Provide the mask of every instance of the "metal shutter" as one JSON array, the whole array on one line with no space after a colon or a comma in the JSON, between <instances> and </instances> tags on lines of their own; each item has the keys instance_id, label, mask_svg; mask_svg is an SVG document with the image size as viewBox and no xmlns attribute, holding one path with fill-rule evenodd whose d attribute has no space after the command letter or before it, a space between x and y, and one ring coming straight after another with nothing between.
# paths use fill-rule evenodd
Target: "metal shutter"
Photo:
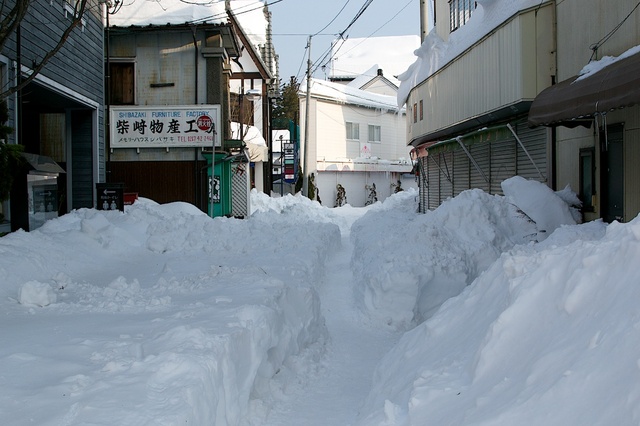
<instances>
[{"instance_id":1,"label":"metal shutter","mask_svg":"<svg viewBox=\"0 0 640 426\"><path fill-rule=\"evenodd\" d=\"M501 184L504 180L514 176L516 173L516 154L517 142L510 132L507 138L494 141L490 144L491 159L490 170L491 168L490 179L490 193L503 195Z\"/></svg>"},{"instance_id":2,"label":"metal shutter","mask_svg":"<svg viewBox=\"0 0 640 426\"><path fill-rule=\"evenodd\" d=\"M461 149L456 149L453 153L454 162L453 173L453 197L470 188L470 167L472 167L471 163L465 152Z\"/></svg>"},{"instance_id":3,"label":"metal shutter","mask_svg":"<svg viewBox=\"0 0 640 426\"><path fill-rule=\"evenodd\" d=\"M541 126L531 129L527 124L526 119L522 119L512 124L513 127L533 161L533 164L521 146L518 146L517 153L516 174L528 179L532 179L546 183L548 180L547 165L548 151L547 153L548 141L548 134L547 129Z\"/></svg>"}]
</instances>

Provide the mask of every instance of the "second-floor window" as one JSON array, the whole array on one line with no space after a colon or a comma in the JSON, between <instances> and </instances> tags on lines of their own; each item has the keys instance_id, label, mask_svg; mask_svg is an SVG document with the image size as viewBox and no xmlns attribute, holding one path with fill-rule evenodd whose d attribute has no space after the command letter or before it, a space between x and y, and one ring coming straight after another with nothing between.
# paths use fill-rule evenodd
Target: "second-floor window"
<instances>
[{"instance_id":1,"label":"second-floor window","mask_svg":"<svg viewBox=\"0 0 640 426\"><path fill-rule=\"evenodd\" d=\"M133 105L135 102L135 68L133 62L110 62L110 104L115 105Z\"/></svg>"},{"instance_id":2,"label":"second-floor window","mask_svg":"<svg viewBox=\"0 0 640 426\"><path fill-rule=\"evenodd\" d=\"M381 126L375 125L369 125L368 128L368 140L369 142L380 143L381 141Z\"/></svg>"},{"instance_id":3,"label":"second-floor window","mask_svg":"<svg viewBox=\"0 0 640 426\"><path fill-rule=\"evenodd\" d=\"M346 139L351 140L358 140L360 139L359 132L359 124L357 123L350 122L346 122Z\"/></svg>"},{"instance_id":4,"label":"second-floor window","mask_svg":"<svg viewBox=\"0 0 640 426\"><path fill-rule=\"evenodd\" d=\"M467 23L476 7L476 0L449 0L450 12L450 31L452 32Z\"/></svg>"}]
</instances>

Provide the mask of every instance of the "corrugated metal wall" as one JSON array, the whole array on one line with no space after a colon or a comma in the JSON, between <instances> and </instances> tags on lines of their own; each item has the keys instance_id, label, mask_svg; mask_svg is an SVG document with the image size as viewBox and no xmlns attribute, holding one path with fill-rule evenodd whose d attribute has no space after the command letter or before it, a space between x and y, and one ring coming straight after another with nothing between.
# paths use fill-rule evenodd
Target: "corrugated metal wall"
<instances>
[{"instance_id":1,"label":"corrugated metal wall","mask_svg":"<svg viewBox=\"0 0 640 426\"><path fill-rule=\"evenodd\" d=\"M486 137L463 138L462 140L469 155L455 140L443 146L429 148L429 156L419 158L420 176L420 212L436 208L448 198L456 196L466 189L479 188L491 194L502 194L501 182L516 175L543 182L547 181L547 131L543 128L529 129L523 119L510 123L529 154L529 156L506 126ZM530 162L530 156L535 163Z\"/></svg>"},{"instance_id":2,"label":"corrugated metal wall","mask_svg":"<svg viewBox=\"0 0 640 426\"><path fill-rule=\"evenodd\" d=\"M232 195L231 200L232 204L231 209L231 216L241 218L248 217L250 212L249 194L250 188L250 182L249 163L235 162L231 164L231 174L232 180L231 184L232 188Z\"/></svg>"}]
</instances>

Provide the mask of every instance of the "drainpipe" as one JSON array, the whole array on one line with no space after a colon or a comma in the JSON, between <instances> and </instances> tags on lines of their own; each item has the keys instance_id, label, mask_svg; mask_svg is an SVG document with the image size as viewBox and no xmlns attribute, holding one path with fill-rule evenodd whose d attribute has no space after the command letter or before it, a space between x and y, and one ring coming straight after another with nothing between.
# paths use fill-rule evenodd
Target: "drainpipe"
<instances>
[{"instance_id":1,"label":"drainpipe","mask_svg":"<svg viewBox=\"0 0 640 426\"><path fill-rule=\"evenodd\" d=\"M106 83L105 98L106 110L104 119L106 124L105 129L105 160L106 164L105 177L105 183L110 181L111 166L110 155L110 137L111 131L110 112L111 92L110 47L110 27L109 18L110 12L108 3L105 3L106 15L106 38L105 42L106 60Z\"/></svg>"},{"instance_id":2,"label":"drainpipe","mask_svg":"<svg viewBox=\"0 0 640 426\"><path fill-rule=\"evenodd\" d=\"M191 26L193 40L194 50L194 97L195 105L198 105L198 53L199 55L198 49L196 33L196 25ZM194 178L195 182L194 189L194 197L195 205L198 206L202 203L200 203L199 195L201 191L200 185L201 177L201 173L198 173L198 165L199 151L197 147L194 150Z\"/></svg>"}]
</instances>

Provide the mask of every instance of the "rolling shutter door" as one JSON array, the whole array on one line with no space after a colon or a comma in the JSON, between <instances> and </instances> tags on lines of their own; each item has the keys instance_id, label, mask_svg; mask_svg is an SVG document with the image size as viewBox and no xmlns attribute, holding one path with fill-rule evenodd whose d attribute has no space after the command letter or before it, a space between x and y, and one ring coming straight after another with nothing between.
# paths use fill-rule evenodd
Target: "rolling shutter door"
<instances>
[{"instance_id":1,"label":"rolling shutter door","mask_svg":"<svg viewBox=\"0 0 640 426\"><path fill-rule=\"evenodd\" d=\"M517 155L516 174L526 178L544 182L548 182L547 159L548 135L547 129L543 127L531 128L526 124L526 120L522 119L515 123L514 128L527 151L533 160L533 165L524 150L518 146Z\"/></svg>"},{"instance_id":2,"label":"rolling shutter door","mask_svg":"<svg viewBox=\"0 0 640 426\"><path fill-rule=\"evenodd\" d=\"M470 188L470 169L472 166L468 157L462 149L457 149L453 151L453 159L454 163L453 172L453 197Z\"/></svg>"},{"instance_id":3,"label":"rolling shutter door","mask_svg":"<svg viewBox=\"0 0 640 426\"><path fill-rule=\"evenodd\" d=\"M453 196L453 191L452 176L454 164L453 163L453 155L451 151L442 152L439 156L440 160L440 195L440 204L447 199Z\"/></svg>"},{"instance_id":4,"label":"rolling shutter door","mask_svg":"<svg viewBox=\"0 0 640 426\"><path fill-rule=\"evenodd\" d=\"M490 173L490 144L486 143L475 143L468 148L469 152L476 162L484 176L473 165L470 169L470 188L478 188L483 190L486 192L490 192L490 187L489 182L486 181L485 177L489 179Z\"/></svg>"},{"instance_id":5,"label":"rolling shutter door","mask_svg":"<svg viewBox=\"0 0 640 426\"><path fill-rule=\"evenodd\" d=\"M503 195L501 184L503 180L513 177L516 173L516 156L517 142L510 133L507 138L502 138L490 143L490 149L491 153L490 164L491 172L490 177L490 193Z\"/></svg>"},{"instance_id":6,"label":"rolling shutter door","mask_svg":"<svg viewBox=\"0 0 640 426\"><path fill-rule=\"evenodd\" d=\"M428 189L428 209L433 210L439 206L439 193L440 181L439 183L440 172L437 163L437 154L432 156L431 155L427 157Z\"/></svg>"}]
</instances>

